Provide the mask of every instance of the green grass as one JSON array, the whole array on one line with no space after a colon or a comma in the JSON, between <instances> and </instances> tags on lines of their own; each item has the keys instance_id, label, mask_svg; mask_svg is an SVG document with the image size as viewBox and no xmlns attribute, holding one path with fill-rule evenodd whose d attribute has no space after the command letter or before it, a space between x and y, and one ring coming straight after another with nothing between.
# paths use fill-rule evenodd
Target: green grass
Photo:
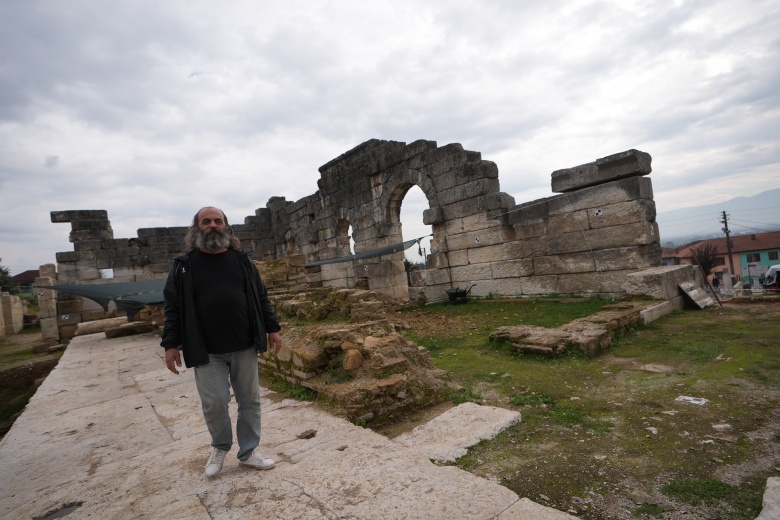
<instances>
[{"instance_id":1,"label":"green grass","mask_svg":"<svg viewBox=\"0 0 780 520\"><path fill-rule=\"evenodd\" d=\"M317 397L317 392L301 386L292 384L287 381L280 378L272 377L269 380L269 388L275 392L286 394L292 398L301 401L314 401Z\"/></svg>"},{"instance_id":2,"label":"green grass","mask_svg":"<svg viewBox=\"0 0 780 520\"><path fill-rule=\"evenodd\" d=\"M731 514L730 519L753 519L761 512L762 494L750 489L745 490L738 486L731 485L716 479L679 479L668 484L662 489L665 494L688 504L713 506L726 504L730 506Z\"/></svg>"},{"instance_id":3,"label":"green grass","mask_svg":"<svg viewBox=\"0 0 780 520\"><path fill-rule=\"evenodd\" d=\"M716 471L733 466L750 464L770 448L747 438L749 433L776 426L772 418L780 413L780 306L767 317L765 308L749 306L679 311L652 324L624 331L606 355L590 359L578 353L558 358L519 355L504 347L490 344L486 337L500 325L556 326L600 310L605 301L575 302L532 302L482 301L459 305L429 306L421 310L435 320L439 314L452 319L453 326L435 335L423 327L408 331L408 337L428 349L436 366L449 372L454 382L464 388L462 398L483 404L517 408L522 414L522 422L469 450L456 464L479 475L496 478L522 496L539 501L542 494L552 499L547 504L565 510L572 507L571 498L627 494L626 486L642 487L658 496L665 495L692 511L702 508L717 509L723 518L754 518L760 509L760 498L770 470L757 469L739 486L714 484ZM656 506L630 507L636 516L660 516L664 511ZM681 394L709 399L704 407L674 401ZM722 433L712 428L717 423L728 423L732 428ZM641 369L648 365L666 366L666 371L657 372ZM768 443L780 443L780 434L773 434ZM477 394L481 399L467 399L467 393Z\"/></svg>"}]
</instances>

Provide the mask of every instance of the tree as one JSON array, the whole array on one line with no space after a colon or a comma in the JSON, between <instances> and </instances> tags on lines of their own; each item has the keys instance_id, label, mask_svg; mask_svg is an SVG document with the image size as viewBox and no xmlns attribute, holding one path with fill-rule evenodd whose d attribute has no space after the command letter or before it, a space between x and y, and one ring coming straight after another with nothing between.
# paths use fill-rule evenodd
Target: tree
<instances>
[{"instance_id":1,"label":"tree","mask_svg":"<svg viewBox=\"0 0 780 520\"><path fill-rule=\"evenodd\" d=\"M691 250L692 256L692 263L695 265L699 265L705 277L708 277L711 273L716 264L716 260L718 256L718 247L711 244L705 244Z\"/></svg>"},{"instance_id":2,"label":"tree","mask_svg":"<svg viewBox=\"0 0 780 520\"><path fill-rule=\"evenodd\" d=\"M4 267L0 264L0 290L8 290L11 282L10 277L11 279L9 268ZM0 258L0 262L2 262L2 258Z\"/></svg>"}]
</instances>

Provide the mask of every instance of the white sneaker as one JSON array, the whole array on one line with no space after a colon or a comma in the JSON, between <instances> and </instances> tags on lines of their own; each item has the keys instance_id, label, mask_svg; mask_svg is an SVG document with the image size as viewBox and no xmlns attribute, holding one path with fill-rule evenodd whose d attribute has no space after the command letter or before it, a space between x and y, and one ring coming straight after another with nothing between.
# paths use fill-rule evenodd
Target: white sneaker
<instances>
[{"instance_id":1,"label":"white sneaker","mask_svg":"<svg viewBox=\"0 0 780 520\"><path fill-rule=\"evenodd\" d=\"M207 478L212 478L218 475L222 468L225 457L228 452L217 448L212 448L212 452L209 458L205 467L205 474Z\"/></svg>"},{"instance_id":2,"label":"white sneaker","mask_svg":"<svg viewBox=\"0 0 780 520\"><path fill-rule=\"evenodd\" d=\"M272 469L275 465L275 461L269 458L266 458L261 455L257 454L253 451L249 458L245 460L240 460L239 464L251 467L255 469L267 470Z\"/></svg>"}]
</instances>

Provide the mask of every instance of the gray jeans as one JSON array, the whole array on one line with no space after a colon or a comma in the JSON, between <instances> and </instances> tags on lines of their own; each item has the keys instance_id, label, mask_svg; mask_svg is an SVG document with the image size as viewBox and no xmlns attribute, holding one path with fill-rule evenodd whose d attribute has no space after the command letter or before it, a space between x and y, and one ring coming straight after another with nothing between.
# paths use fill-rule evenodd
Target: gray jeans
<instances>
[{"instance_id":1,"label":"gray jeans","mask_svg":"<svg viewBox=\"0 0 780 520\"><path fill-rule=\"evenodd\" d=\"M202 404L202 410L206 424L211 435L213 447L227 451L231 448L233 440L231 422L229 414L230 386L232 386L238 407L236 426L236 432L239 449L237 459L245 461L259 444L261 429L261 415L259 389L257 354L254 347L240 351L226 354L209 354L209 364L195 367L195 382Z\"/></svg>"}]
</instances>

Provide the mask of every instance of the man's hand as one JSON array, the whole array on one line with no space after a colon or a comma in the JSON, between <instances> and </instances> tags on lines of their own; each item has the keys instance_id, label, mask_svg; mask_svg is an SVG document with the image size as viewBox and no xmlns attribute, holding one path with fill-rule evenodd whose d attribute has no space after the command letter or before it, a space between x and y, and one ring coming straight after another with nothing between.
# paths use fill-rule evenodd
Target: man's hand
<instances>
[{"instance_id":1,"label":"man's hand","mask_svg":"<svg viewBox=\"0 0 780 520\"><path fill-rule=\"evenodd\" d=\"M165 362L168 369L178 376L179 372L175 367L177 366L181 369L182 364L180 352L177 348L170 348L165 351Z\"/></svg>"},{"instance_id":2,"label":"man's hand","mask_svg":"<svg viewBox=\"0 0 780 520\"><path fill-rule=\"evenodd\" d=\"M269 344L272 351L273 349L274 354L278 355L281 348L281 337L279 332L273 332L268 334Z\"/></svg>"}]
</instances>

